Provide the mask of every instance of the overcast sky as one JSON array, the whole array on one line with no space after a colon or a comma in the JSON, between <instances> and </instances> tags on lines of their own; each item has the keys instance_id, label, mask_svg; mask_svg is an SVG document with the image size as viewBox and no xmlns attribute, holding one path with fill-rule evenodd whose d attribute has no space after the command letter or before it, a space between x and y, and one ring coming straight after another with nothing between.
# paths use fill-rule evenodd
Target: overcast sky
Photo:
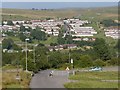
<instances>
[{"instance_id":1,"label":"overcast sky","mask_svg":"<svg viewBox=\"0 0 120 90\"><path fill-rule=\"evenodd\" d=\"M81 8L94 7L103 7L112 6L116 6L119 4L116 2L3 2L2 4L2 8L12 8L27 9L36 8L41 9L45 8L49 9L53 9L66 8L79 8L83 7Z\"/></svg>"}]
</instances>

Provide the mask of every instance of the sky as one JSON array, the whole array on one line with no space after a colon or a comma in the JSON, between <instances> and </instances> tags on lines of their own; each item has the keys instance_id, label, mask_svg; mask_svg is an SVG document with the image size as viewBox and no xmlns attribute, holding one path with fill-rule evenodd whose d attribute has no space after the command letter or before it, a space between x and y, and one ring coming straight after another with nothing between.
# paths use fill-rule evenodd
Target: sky
<instances>
[{"instance_id":1,"label":"sky","mask_svg":"<svg viewBox=\"0 0 120 90\"><path fill-rule=\"evenodd\" d=\"M0 0L3 2L119 2L119 0Z\"/></svg>"},{"instance_id":2,"label":"sky","mask_svg":"<svg viewBox=\"0 0 120 90\"><path fill-rule=\"evenodd\" d=\"M119 4L116 2L2 2L2 8L10 8L25 9L29 9L33 8L42 9L46 8L47 9L53 9L68 8L81 8L96 7L103 7L112 6L116 6Z\"/></svg>"}]
</instances>

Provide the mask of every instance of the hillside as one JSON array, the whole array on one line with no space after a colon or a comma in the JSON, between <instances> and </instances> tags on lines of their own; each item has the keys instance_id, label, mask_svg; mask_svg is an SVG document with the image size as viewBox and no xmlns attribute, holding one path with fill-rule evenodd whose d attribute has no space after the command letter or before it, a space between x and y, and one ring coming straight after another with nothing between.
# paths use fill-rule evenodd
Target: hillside
<instances>
[{"instance_id":1,"label":"hillside","mask_svg":"<svg viewBox=\"0 0 120 90\"><path fill-rule=\"evenodd\" d=\"M82 9L76 8L67 9L63 9L47 10L31 10L25 9L27 10L21 9L7 9L3 8L2 11L2 16L3 18L1 19L6 20L24 20L22 19L26 20L35 19L52 18L59 18L57 17L64 18L79 17L81 16L81 18L86 19L90 19L94 17L96 21L97 20L99 19L110 18L117 19L118 17L118 8L116 7L104 7L100 8L88 8L84 9L80 8Z\"/></svg>"}]
</instances>

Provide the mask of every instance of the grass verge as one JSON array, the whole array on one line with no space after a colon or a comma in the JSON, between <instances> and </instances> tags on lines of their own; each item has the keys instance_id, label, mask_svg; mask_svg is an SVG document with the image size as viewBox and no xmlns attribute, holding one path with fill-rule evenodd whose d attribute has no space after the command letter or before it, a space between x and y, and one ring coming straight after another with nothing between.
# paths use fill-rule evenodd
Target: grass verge
<instances>
[{"instance_id":1,"label":"grass verge","mask_svg":"<svg viewBox=\"0 0 120 90\"><path fill-rule=\"evenodd\" d=\"M28 88L29 86L30 81L32 77L31 74L33 72L26 72L21 69L23 68L20 68L17 72L17 69L13 66L9 66L11 65L3 67L2 76L2 88Z\"/></svg>"},{"instance_id":2,"label":"grass verge","mask_svg":"<svg viewBox=\"0 0 120 90\"><path fill-rule=\"evenodd\" d=\"M118 77L118 72L80 72L82 73L78 73L75 75L70 75L69 79L72 80L78 80L75 82L70 82L65 84L64 86L67 88L118 88L118 81L117 83ZM103 80L108 80L106 81L101 81Z\"/></svg>"}]
</instances>

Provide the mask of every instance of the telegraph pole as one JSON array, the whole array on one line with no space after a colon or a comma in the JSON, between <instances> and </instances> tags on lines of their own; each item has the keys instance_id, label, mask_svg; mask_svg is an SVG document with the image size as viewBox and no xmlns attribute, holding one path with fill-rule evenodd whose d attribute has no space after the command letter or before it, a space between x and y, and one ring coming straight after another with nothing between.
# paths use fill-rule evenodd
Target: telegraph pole
<instances>
[{"instance_id":1,"label":"telegraph pole","mask_svg":"<svg viewBox=\"0 0 120 90\"><path fill-rule=\"evenodd\" d=\"M27 41L30 39L28 38L25 39L26 43L26 73L28 71L27 66L27 58L28 60L27 56L28 52L27 54L28 47L27 49Z\"/></svg>"},{"instance_id":2,"label":"telegraph pole","mask_svg":"<svg viewBox=\"0 0 120 90\"><path fill-rule=\"evenodd\" d=\"M33 55L34 59L34 64L35 62L35 46L32 48L34 48L33 53L34 57Z\"/></svg>"}]
</instances>

